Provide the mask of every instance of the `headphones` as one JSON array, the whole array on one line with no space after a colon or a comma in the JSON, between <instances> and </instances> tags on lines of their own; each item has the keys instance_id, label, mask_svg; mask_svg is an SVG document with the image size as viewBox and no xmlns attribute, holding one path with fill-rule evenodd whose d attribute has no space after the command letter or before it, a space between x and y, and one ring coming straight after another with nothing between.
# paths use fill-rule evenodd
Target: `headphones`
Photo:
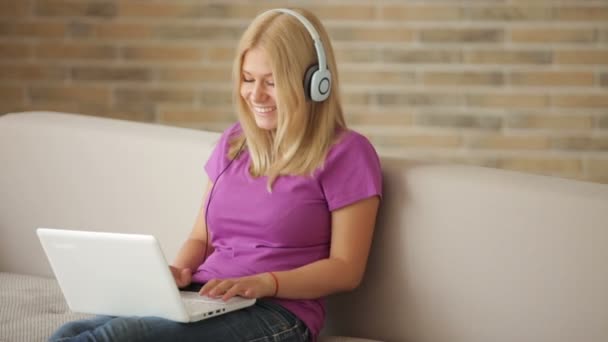
<instances>
[{"instance_id":1,"label":"headphones","mask_svg":"<svg viewBox=\"0 0 608 342\"><path fill-rule=\"evenodd\" d=\"M304 78L304 89L307 98L315 102L321 102L325 100L329 97L331 89L331 74L327 66L325 51L318 33L310 21L301 14L293 10L282 8L277 9L272 9L262 13L259 17L263 16L269 13L278 12L287 14L292 16L299 20L307 30L313 40L318 62L307 69Z\"/></svg>"}]
</instances>

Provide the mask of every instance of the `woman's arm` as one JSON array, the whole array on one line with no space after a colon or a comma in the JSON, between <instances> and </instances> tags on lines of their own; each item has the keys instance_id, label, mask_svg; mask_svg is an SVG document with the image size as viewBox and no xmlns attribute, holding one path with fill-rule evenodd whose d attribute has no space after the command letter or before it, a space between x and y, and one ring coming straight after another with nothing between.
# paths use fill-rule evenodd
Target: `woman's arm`
<instances>
[{"instance_id":1,"label":"woman's arm","mask_svg":"<svg viewBox=\"0 0 608 342\"><path fill-rule=\"evenodd\" d=\"M330 253L329 257L292 270L273 272L278 282L278 291L275 295L276 287L274 279L269 273L265 273L247 277L233 279L215 280L210 281L201 289L201 293L213 296L222 296L225 300L237 294L246 297L260 297L277 295L277 297L295 299L310 299L322 297L337 292L351 290L359 285L363 277L369 253L379 205L379 197L375 196L357 202L332 212L332 233Z\"/></svg>"},{"instance_id":2,"label":"woman's arm","mask_svg":"<svg viewBox=\"0 0 608 342\"><path fill-rule=\"evenodd\" d=\"M351 290L358 287L363 277L372 240L379 203L379 198L374 196L332 212L332 234L330 254L329 258L315 262L293 270L275 273L280 286L278 296L286 298L316 298L337 292Z\"/></svg>"},{"instance_id":3,"label":"woman's arm","mask_svg":"<svg viewBox=\"0 0 608 342\"><path fill-rule=\"evenodd\" d=\"M179 287L184 287L190 284L192 272L196 270L203 262L206 256L210 255L213 251L208 236L208 232L206 228L205 215L206 208L204 207L206 200L213 185L209 180L198 215L190 234L179 250L175 259L170 268Z\"/></svg>"}]
</instances>

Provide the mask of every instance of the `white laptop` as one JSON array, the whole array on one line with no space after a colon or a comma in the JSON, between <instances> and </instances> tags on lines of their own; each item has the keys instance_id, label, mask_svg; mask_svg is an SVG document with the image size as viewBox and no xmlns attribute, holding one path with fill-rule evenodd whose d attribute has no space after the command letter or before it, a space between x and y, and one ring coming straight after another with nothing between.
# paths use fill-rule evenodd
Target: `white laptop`
<instances>
[{"instance_id":1,"label":"white laptop","mask_svg":"<svg viewBox=\"0 0 608 342\"><path fill-rule=\"evenodd\" d=\"M180 322L192 322L216 316L253 305L256 300L239 297L234 297L227 301L201 296L196 292L179 291L158 242L154 236L148 235L109 233L39 228L37 234L68 305L72 311L113 316L156 316Z\"/></svg>"}]
</instances>

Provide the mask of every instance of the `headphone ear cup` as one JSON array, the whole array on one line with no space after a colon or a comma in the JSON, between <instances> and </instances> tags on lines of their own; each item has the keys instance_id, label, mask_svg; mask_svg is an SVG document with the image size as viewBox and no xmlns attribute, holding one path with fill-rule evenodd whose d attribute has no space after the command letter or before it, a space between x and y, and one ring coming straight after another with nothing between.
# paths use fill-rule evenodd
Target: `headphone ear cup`
<instances>
[{"instance_id":1,"label":"headphone ear cup","mask_svg":"<svg viewBox=\"0 0 608 342\"><path fill-rule=\"evenodd\" d=\"M304 81L304 89L305 95L308 100L312 100L312 96L311 95L313 90L312 90L315 85L311 84L312 82L313 76L319 69L319 68L318 64L314 64L308 68L305 74Z\"/></svg>"}]
</instances>

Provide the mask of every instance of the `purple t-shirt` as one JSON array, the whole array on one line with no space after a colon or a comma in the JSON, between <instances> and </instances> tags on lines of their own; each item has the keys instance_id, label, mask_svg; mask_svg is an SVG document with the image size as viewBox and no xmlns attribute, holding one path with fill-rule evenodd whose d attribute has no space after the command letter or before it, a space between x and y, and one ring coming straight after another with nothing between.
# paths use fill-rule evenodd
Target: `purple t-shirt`
<instances>
[{"instance_id":1,"label":"purple t-shirt","mask_svg":"<svg viewBox=\"0 0 608 342\"><path fill-rule=\"evenodd\" d=\"M194 274L193 281L202 283L214 278L238 277L273 271L290 270L329 257L331 235L331 211L338 209L363 199L377 195L381 197L381 170L378 156L370 142L364 136L346 129L337 143L330 148L324 164L315 171L312 176L281 176L274 181L271 194L267 190L267 177L252 177L248 171L250 157L246 149L228 167L228 143L231 137L241 131L238 122L224 132L206 164L205 169L211 181L215 184L208 207L207 220L214 251ZM325 318L325 303L323 298L311 300L275 299L279 303L299 317L316 337L320 331Z\"/></svg>"}]
</instances>

